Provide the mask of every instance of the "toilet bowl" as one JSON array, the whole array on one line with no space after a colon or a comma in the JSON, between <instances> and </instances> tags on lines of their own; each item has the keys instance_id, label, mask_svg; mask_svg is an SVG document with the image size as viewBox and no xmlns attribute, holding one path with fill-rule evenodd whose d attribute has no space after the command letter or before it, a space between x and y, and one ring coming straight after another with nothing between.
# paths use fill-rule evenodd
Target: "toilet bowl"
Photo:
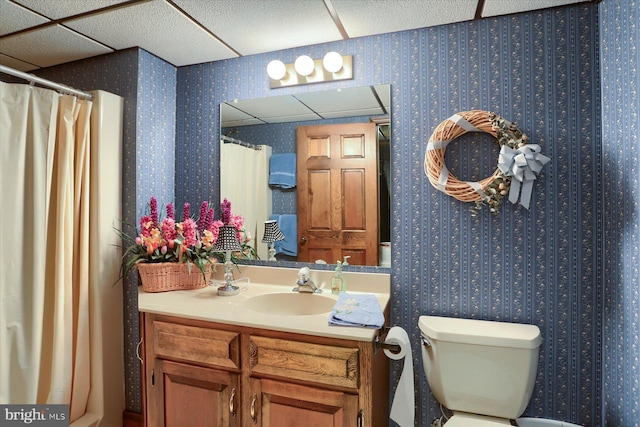
<instances>
[{"instance_id":1,"label":"toilet bowl","mask_svg":"<svg viewBox=\"0 0 640 427\"><path fill-rule=\"evenodd\" d=\"M447 427L495 427L509 425L524 412L531 397L534 385L541 337L538 326L501 322L429 316L421 316L418 323L421 332L423 368L432 393L438 402L453 412L453 416L446 423Z\"/></svg>"}]
</instances>

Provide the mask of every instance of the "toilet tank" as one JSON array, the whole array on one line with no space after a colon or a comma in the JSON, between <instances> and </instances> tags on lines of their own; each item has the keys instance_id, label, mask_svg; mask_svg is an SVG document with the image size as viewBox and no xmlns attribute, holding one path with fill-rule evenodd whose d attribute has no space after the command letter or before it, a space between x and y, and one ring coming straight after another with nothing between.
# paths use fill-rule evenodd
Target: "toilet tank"
<instances>
[{"instance_id":1,"label":"toilet tank","mask_svg":"<svg viewBox=\"0 0 640 427\"><path fill-rule=\"evenodd\" d=\"M418 321L423 341L422 350L423 366L431 391L439 403L453 411L466 412L502 418L515 419L523 413L531 397L535 381L538 358L538 351L541 340L540 332L537 326L502 322L429 316L421 316Z\"/></svg>"}]
</instances>

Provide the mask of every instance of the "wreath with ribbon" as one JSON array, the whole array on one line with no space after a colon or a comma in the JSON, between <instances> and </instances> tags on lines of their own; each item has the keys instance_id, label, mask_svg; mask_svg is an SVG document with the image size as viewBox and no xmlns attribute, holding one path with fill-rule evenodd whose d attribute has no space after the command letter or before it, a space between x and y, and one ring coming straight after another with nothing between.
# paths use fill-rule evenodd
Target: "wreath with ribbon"
<instances>
[{"instance_id":1,"label":"wreath with ribbon","mask_svg":"<svg viewBox=\"0 0 640 427\"><path fill-rule=\"evenodd\" d=\"M544 165L550 161L549 157L542 155L540 145L528 143L528 138L512 123L494 113L481 110L472 110L454 114L436 127L428 142L424 164L425 173L433 186L444 193L464 202L475 202L471 209L474 214L484 205L488 205L492 213L498 213L505 195L513 205L518 202L528 210L533 187L533 183ZM500 146L497 168L492 175L478 182L461 181L449 172L445 164L445 154L447 145L456 138L468 132L482 132L494 136Z\"/></svg>"}]
</instances>

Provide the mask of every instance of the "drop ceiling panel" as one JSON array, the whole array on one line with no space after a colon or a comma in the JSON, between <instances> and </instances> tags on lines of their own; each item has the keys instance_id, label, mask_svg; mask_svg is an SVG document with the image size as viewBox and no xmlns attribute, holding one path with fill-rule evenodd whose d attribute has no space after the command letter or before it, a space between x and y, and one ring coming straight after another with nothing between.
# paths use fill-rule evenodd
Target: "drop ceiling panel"
<instances>
[{"instance_id":1,"label":"drop ceiling panel","mask_svg":"<svg viewBox=\"0 0 640 427\"><path fill-rule=\"evenodd\" d=\"M302 93L295 95L298 99L312 110L326 118L343 117L345 112L356 112L348 114L351 116L357 115L382 114L384 113L370 86L359 87L340 90Z\"/></svg>"},{"instance_id":2,"label":"drop ceiling panel","mask_svg":"<svg viewBox=\"0 0 640 427\"><path fill-rule=\"evenodd\" d=\"M237 109L225 103L220 104L221 118L225 119L221 124L221 128L242 126L251 125L264 124L264 122L258 119L251 116L243 111Z\"/></svg>"},{"instance_id":3,"label":"drop ceiling panel","mask_svg":"<svg viewBox=\"0 0 640 427\"><path fill-rule=\"evenodd\" d=\"M589 1L587 0L524 0L516 1L494 0L485 0L484 7L482 13L482 17L486 17L510 14L565 5Z\"/></svg>"},{"instance_id":4,"label":"drop ceiling panel","mask_svg":"<svg viewBox=\"0 0 640 427\"><path fill-rule=\"evenodd\" d=\"M2 54L0 54L0 64L6 66L10 67L19 71L27 72L35 70L39 68L39 67L10 57Z\"/></svg>"},{"instance_id":5,"label":"drop ceiling panel","mask_svg":"<svg viewBox=\"0 0 640 427\"><path fill-rule=\"evenodd\" d=\"M356 109L344 111L335 111L323 113L322 117L326 119L342 118L346 117L365 116L378 116L383 114L382 108L365 108L363 109Z\"/></svg>"},{"instance_id":6,"label":"drop ceiling panel","mask_svg":"<svg viewBox=\"0 0 640 427\"><path fill-rule=\"evenodd\" d=\"M0 63L22 70L31 70L106 53L113 49L123 49L139 46L175 66L183 66L294 48L304 52L304 46L344 40L328 9L334 10L350 38L366 36L473 20L480 0L0 0ZM598 0L483 0L482 16L486 17L587 2L594 2ZM73 29L79 33L62 29L58 25Z\"/></svg>"},{"instance_id":7,"label":"drop ceiling panel","mask_svg":"<svg viewBox=\"0 0 640 427\"><path fill-rule=\"evenodd\" d=\"M319 120L323 118L313 113L309 113L307 114L287 116L282 116L272 117L268 119L268 123L273 123L271 124L279 123L283 123L303 121L308 121Z\"/></svg>"},{"instance_id":8,"label":"drop ceiling panel","mask_svg":"<svg viewBox=\"0 0 640 427\"><path fill-rule=\"evenodd\" d=\"M221 116L224 120L222 127L244 126L250 124L278 123L360 116L377 116L382 115L389 111L388 101L385 110L381 107L389 97L389 85L381 85L374 87L361 87L305 93L229 102L221 104ZM377 98L372 89L376 88Z\"/></svg>"},{"instance_id":9,"label":"drop ceiling panel","mask_svg":"<svg viewBox=\"0 0 640 427\"><path fill-rule=\"evenodd\" d=\"M177 5L200 22L242 55L249 55L340 40L341 36L322 0L307 0L303 1L279 0L244 1L214 0L206 1L174 0Z\"/></svg>"},{"instance_id":10,"label":"drop ceiling panel","mask_svg":"<svg viewBox=\"0 0 640 427\"><path fill-rule=\"evenodd\" d=\"M118 50L138 46L171 63L176 66L186 65L232 58L237 56L220 42L173 7L163 0L150 2L138 3L133 5L70 21L66 25L78 31L102 42Z\"/></svg>"},{"instance_id":11,"label":"drop ceiling panel","mask_svg":"<svg viewBox=\"0 0 640 427\"><path fill-rule=\"evenodd\" d=\"M11 3L7 0L0 0L0 35L8 34L48 22L48 20L18 5Z\"/></svg>"},{"instance_id":12,"label":"drop ceiling panel","mask_svg":"<svg viewBox=\"0 0 640 427\"><path fill-rule=\"evenodd\" d=\"M277 97L260 98L241 101L241 110L254 117L259 117L266 121L271 122L270 119L281 116L302 116L310 114L316 118L312 111L292 96L281 96Z\"/></svg>"},{"instance_id":13,"label":"drop ceiling panel","mask_svg":"<svg viewBox=\"0 0 640 427\"><path fill-rule=\"evenodd\" d=\"M257 119L237 120L226 120L225 118L225 121L221 123L221 127L224 128L237 127L253 125L258 125L265 124L265 123Z\"/></svg>"},{"instance_id":14,"label":"drop ceiling panel","mask_svg":"<svg viewBox=\"0 0 640 427\"><path fill-rule=\"evenodd\" d=\"M350 37L359 37L374 34L380 34L465 21L474 18L478 0L399 0L382 2L377 0L363 0L359 1L347 0L331 0L340 19Z\"/></svg>"},{"instance_id":15,"label":"drop ceiling panel","mask_svg":"<svg viewBox=\"0 0 640 427\"><path fill-rule=\"evenodd\" d=\"M46 1L42 0L13 0L16 2L53 20L59 19L110 6L128 1L130 0L92 0L72 1L50 0Z\"/></svg>"},{"instance_id":16,"label":"drop ceiling panel","mask_svg":"<svg viewBox=\"0 0 640 427\"><path fill-rule=\"evenodd\" d=\"M386 85L375 85L374 87L380 101L385 108L387 112L391 112L391 90L390 86L385 84Z\"/></svg>"},{"instance_id":17,"label":"drop ceiling panel","mask_svg":"<svg viewBox=\"0 0 640 427\"><path fill-rule=\"evenodd\" d=\"M0 50L6 55L42 67L46 67L112 52L112 50L101 45L60 25L56 25L4 38L0 41Z\"/></svg>"}]
</instances>

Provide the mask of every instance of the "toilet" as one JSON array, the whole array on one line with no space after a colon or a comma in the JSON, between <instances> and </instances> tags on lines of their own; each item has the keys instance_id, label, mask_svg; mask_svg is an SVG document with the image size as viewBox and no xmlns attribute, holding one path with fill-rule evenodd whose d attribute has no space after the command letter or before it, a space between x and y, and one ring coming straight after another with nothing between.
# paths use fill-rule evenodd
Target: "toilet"
<instances>
[{"instance_id":1,"label":"toilet","mask_svg":"<svg viewBox=\"0 0 640 427\"><path fill-rule=\"evenodd\" d=\"M429 316L421 316L418 323L422 339L422 355L424 371L431 391L438 402L453 412L453 416L446 422L446 427L495 427L509 425L524 412L531 397L535 381L541 337L538 326L501 322Z\"/></svg>"}]
</instances>

